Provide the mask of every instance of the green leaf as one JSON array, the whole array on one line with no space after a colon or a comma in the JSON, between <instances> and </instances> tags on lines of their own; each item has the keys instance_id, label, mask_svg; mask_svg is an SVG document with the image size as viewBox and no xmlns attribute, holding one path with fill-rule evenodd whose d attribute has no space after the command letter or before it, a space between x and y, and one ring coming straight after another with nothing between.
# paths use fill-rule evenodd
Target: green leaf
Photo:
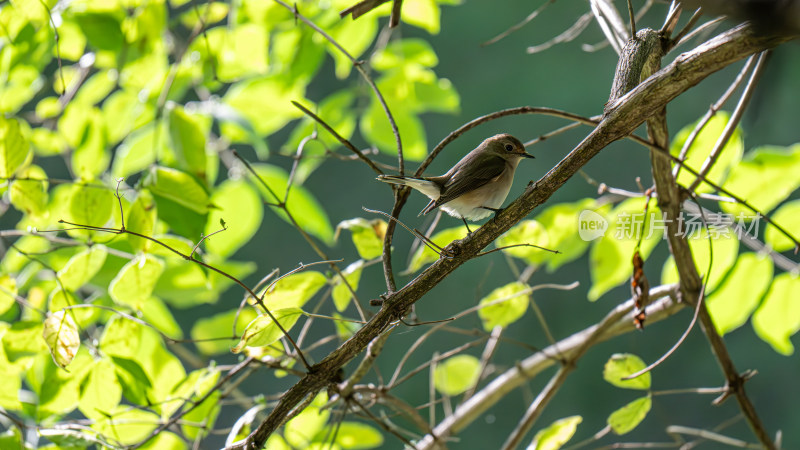
<instances>
[{"instance_id":1,"label":"green leaf","mask_svg":"<svg viewBox=\"0 0 800 450\"><path fill-rule=\"evenodd\" d=\"M61 310L49 315L45 321L43 327L43 338L49 349L54 361L59 367L64 368L71 362L77 353L80 346L80 338L77 326L71 315L64 310Z\"/></svg>"},{"instance_id":2,"label":"green leaf","mask_svg":"<svg viewBox=\"0 0 800 450\"><path fill-rule=\"evenodd\" d=\"M689 150L684 163L697 171L701 168L723 131L729 120L729 114L724 111L720 111L710 119L702 130L697 136ZM741 159L743 152L742 130L737 126L735 130L721 152L715 163L705 177L719 186L728 172ZM673 141L669 151L677 157L696 124L690 124L680 130ZM681 170L677 179L678 184L685 186L691 185L697 177L686 170ZM703 181L698 187L696 192L703 193L711 192L713 188Z\"/></svg>"},{"instance_id":3,"label":"green leaf","mask_svg":"<svg viewBox=\"0 0 800 450\"><path fill-rule=\"evenodd\" d=\"M210 202L208 193L204 186L195 178L187 173L176 169L160 166L152 167L144 179L143 185L149 188L152 193L165 198L198 213L203 214L209 210Z\"/></svg>"},{"instance_id":4,"label":"green leaf","mask_svg":"<svg viewBox=\"0 0 800 450\"><path fill-rule=\"evenodd\" d=\"M583 421L581 416L576 415L557 420L546 428L539 431L534 437L531 444L528 448L530 450L558 450L573 437L578 425Z\"/></svg>"},{"instance_id":5,"label":"green leaf","mask_svg":"<svg viewBox=\"0 0 800 450\"><path fill-rule=\"evenodd\" d=\"M752 253L744 253L737 259L736 264L716 291L707 298L707 307L718 333L723 335L743 325L759 304L760 300L772 281L773 271L773 263L769 257Z\"/></svg>"},{"instance_id":6,"label":"green leaf","mask_svg":"<svg viewBox=\"0 0 800 450\"><path fill-rule=\"evenodd\" d=\"M607 421L614 433L618 435L626 434L634 429L644 419L651 408L652 402L650 395L640 398L631 402L619 409L615 411L608 417Z\"/></svg>"},{"instance_id":7,"label":"green leaf","mask_svg":"<svg viewBox=\"0 0 800 450\"><path fill-rule=\"evenodd\" d=\"M86 374L93 365L93 359L85 349L81 349L71 363L68 371L64 370L53 364L47 364L44 369L44 373L39 391L39 402L37 415L40 419L55 415L59 415L69 413L77 407L80 395L80 385Z\"/></svg>"},{"instance_id":8,"label":"green leaf","mask_svg":"<svg viewBox=\"0 0 800 450\"><path fill-rule=\"evenodd\" d=\"M162 333L174 339L181 339L183 336L183 332L172 313L164 302L159 297L151 296L147 301L147 308L141 311L142 318Z\"/></svg>"},{"instance_id":9,"label":"green leaf","mask_svg":"<svg viewBox=\"0 0 800 450\"><path fill-rule=\"evenodd\" d=\"M220 408L219 401L220 392L217 390L211 394L193 410L186 414L184 423L181 428L185 435L191 439L197 438L200 433L207 433L203 425L212 429ZM215 388L221 373L215 368L209 369L203 368L191 372L186 378L175 390L174 394L177 399L189 398L197 400L209 393ZM182 406L183 401L178 402L171 402L170 411Z\"/></svg>"},{"instance_id":10,"label":"green leaf","mask_svg":"<svg viewBox=\"0 0 800 450\"><path fill-rule=\"evenodd\" d=\"M36 165L31 165L17 172L20 178L29 178L28 180L18 179L10 183L9 190L9 199L14 207L28 215L36 217L46 216L46 209L48 201L48 195L47 191L48 187L47 175L42 168Z\"/></svg>"},{"instance_id":11,"label":"green leaf","mask_svg":"<svg viewBox=\"0 0 800 450\"><path fill-rule=\"evenodd\" d=\"M107 148L107 143L105 125L101 112L96 108L90 108L84 117L85 123L82 134L73 151L71 157L71 168L76 177L82 180L96 180L107 169L110 161L110 153Z\"/></svg>"},{"instance_id":12,"label":"green leaf","mask_svg":"<svg viewBox=\"0 0 800 450\"><path fill-rule=\"evenodd\" d=\"M396 40L391 42L382 49L375 52L371 59L371 64L374 69L384 71L395 68L401 67L408 64L416 64L425 67L433 67L437 65L439 61L435 52L429 43L423 39L415 38L407 38L409 39Z\"/></svg>"},{"instance_id":13,"label":"green leaf","mask_svg":"<svg viewBox=\"0 0 800 450\"><path fill-rule=\"evenodd\" d=\"M142 189L138 191L136 199L131 206L126 217L127 222L125 225L127 230L146 236L153 236L158 216L157 213L157 204L148 189ZM147 252L155 247L161 247L153 241L129 234L127 237L129 243L134 250Z\"/></svg>"},{"instance_id":14,"label":"green leaf","mask_svg":"<svg viewBox=\"0 0 800 450\"><path fill-rule=\"evenodd\" d=\"M476 385L479 379L481 368L479 360L473 356L469 355L456 355L444 361L437 365L434 371L434 385L439 392L448 396L454 396L463 393L468 389Z\"/></svg>"},{"instance_id":15,"label":"green leaf","mask_svg":"<svg viewBox=\"0 0 800 450\"><path fill-rule=\"evenodd\" d=\"M246 346L255 347L261 347L269 345L273 343L284 336L282 331L268 315L261 315L250 322L247 326L244 333L239 342L232 350L233 353L240 353ZM287 333L304 313L300 308L286 308L271 311L277 321Z\"/></svg>"},{"instance_id":16,"label":"green leaf","mask_svg":"<svg viewBox=\"0 0 800 450\"><path fill-rule=\"evenodd\" d=\"M800 179L796 175L800 169L800 143L790 147L765 146L750 151L742 161L731 169L730 173L723 187L745 200L752 206L765 215L785 199L800 186ZM750 209L738 203L720 202L720 207L726 212L738 216L753 217L756 215Z\"/></svg>"},{"instance_id":17,"label":"green leaf","mask_svg":"<svg viewBox=\"0 0 800 450\"><path fill-rule=\"evenodd\" d=\"M523 316L527 310L530 300L530 287L524 283L518 282L513 282L495 289L487 296L480 300L480 305L492 305L480 308L478 314L482 321L485 330L490 331L497 326L505 327L515 322Z\"/></svg>"},{"instance_id":18,"label":"green leaf","mask_svg":"<svg viewBox=\"0 0 800 450\"><path fill-rule=\"evenodd\" d=\"M245 332L247 324L256 319L257 314L253 308L243 308L237 317L237 310L231 310L206 318L202 318L196 321L192 327L190 334L191 338L196 341L195 344L198 350L203 354L208 356L229 353L231 345L230 341L222 338L228 338L235 341L234 335L241 335ZM235 334L233 324L236 319Z\"/></svg>"},{"instance_id":19,"label":"green leaf","mask_svg":"<svg viewBox=\"0 0 800 450\"><path fill-rule=\"evenodd\" d=\"M204 241L207 251L225 257L229 256L250 240L256 232L261 224L263 217L263 207L262 202L258 194L252 186L241 180L234 180L228 179L216 188L211 197L211 201L217 208L210 211L205 230L205 236L221 229L220 221L224 220L226 226L225 230L215 234Z\"/></svg>"},{"instance_id":20,"label":"green leaf","mask_svg":"<svg viewBox=\"0 0 800 450\"><path fill-rule=\"evenodd\" d=\"M504 249L503 252L507 254L524 260L530 264L537 266L548 260L552 255L551 253L538 248L523 246L520 245L528 244L546 248L551 248L548 232L542 224L535 220L526 220L519 223L497 239L496 243L497 247L518 246Z\"/></svg>"},{"instance_id":21,"label":"green leaf","mask_svg":"<svg viewBox=\"0 0 800 450\"><path fill-rule=\"evenodd\" d=\"M328 400L326 393L320 393L315 398L310 405L305 408L302 412L292 419L288 421L284 428L284 437L289 444L294 448L307 448L312 442L314 438L323 428L327 422L330 415L330 409L320 409Z\"/></svg>"},{"instance_id":22,"label":"green leaf","mask_svg":"<svg viewBox=\"0 0 800 450\"><path fill-rule=\"evenodd\" d=\"M115 144L130 135L132 130L136 129L140 129L147 125L153 126L153 119L155 115L153 106L142 101L136 92L132 92L127 90L117 90L104 101L102 107L102 113L106 127L108 144ZM149 145L154 152L157 149L153 147L153 141L150 141Z\"/></svg>"},{"instance_id":23,"label":"green leaf","mask_svg":"<svg viewBox=\"0 0 800 450\"><path fill-rule=\"evenodd\" d=\"M156 283L164 270L164 263L160 260L152 256L144 254L136 257L125 265L111 283L108 290L111 297L115 302L128 306L136 310L141 310L147 301L151 296Z\"/></svg>"},{"instance_id":24,"label":"green leaf","mask_svg":"<svg viewBox=\"0 0 800 450\"><path fill-rule=\"evenodd\" d=\"M119 51L123 45L124 39L121 27L121 21L114 15L110 13L92 12L84 12L79 14L75 14L74 18L88 40L89 44L100 50L104 50Z\"/></svg>"},{"instance_id":25,"label":"green leaf","mask_svg":"<svg viewBox=\"0 0 800 450\"><path fill-rule=\"evenodd\" d=\"M224 97L224 101L246 117L260 135L264 136L274 132L285 126L288 122L301 116L302 112L292 105L291 100L298 101L304 99L305 89L305 82L294 80L292 84L283 79L276 76L267 77L253 78L236 83L229 88Z\"/></svg>"},{"instance_id":26,"label":"green leaf","mask_svg":"<svg viewBox=\"0 0 800 450\"><path fill-rule=\"evenodd\" d=\"M439 259L439 254L426 246L422 245L415 251L410 260L409 265L405 272L408 273L413 273L419 270L425 265L435 261ZM436 233L430 238L434 243L442 248L445 247L455 240L464 238L467 234L466 228L462 226L446 229Z\"/></svg>"},{"instance_id":27,"label":"green leaf","mask_svg":"<svg viewBox=\"0 0 800 450\"><path fill-rule=\"evenodd\" d=\"M295 184L291 188L286 204L287 210L295 220L300 228L329 245L333 243L333 230L328 217L322 206L306 188ZM283 201L288 184L288 174L282 169L275 166L263 164L257 164L252 166L262 181L268 186L270 190L265 189L261 183L257 183L256 185L263 198L270 203L277 203ZM279 217L291 223L284 211L276 207L270 208L277 213Z\"/></svg>"},{"instance_id":28,"label":"green leaf","mask_svg":"<svg viewBox=\"0 0 800 450\"><path fill-rule=\"evenodd\" d=\"M84 303L70 291L66 291L57 286L51 292L47 301L47 310L53 312ZM93 324L100 317L100 310L95 308L70 308L69 313L70 317L74 320L79 328L83 329Z\"/></svg>"},{"instance_id":29,"label":"green leaf","mask_svg":"<svg viewBox=\"0 0 800 450\"><path fill-rule=\"evenodd\" d=\"M73 291L81 287L89 281L98 272L105 262L107 251L106 247L102 245L95 245L72 256L65 266L57 273L58 278L65 289Z\"/></svg>"},{"instance_id":30,"label":"green leaf","mask_svg":"<svg viewBox=\"0 0 800 450\"><path fill-rule=\"evenodd\" d=\"M336 436L335 443L345 449L349 449L353 450L364 449L380 448L384 442L383 435L376 429L368 425L357 422L344 421L335 426L336 430L331 432L330 436Z\"/></svg>"},{"instance_id":31,"label":"green leaf","mask_svg":"<svg viewBox=\"0 0 800 450\"><path fill-rule=\"evenodd\" d=\"M78 407L81 412L88 418L98 420L106 417L107 412L114 410L121 400L122 396L122 388L116 376L115 366L110 359L104 358L96 360L83 382L81 388L81 392Z\"/></svg>"},{"instance_id":32,"label":"green leaf","mask_svg":"<svg viewBox=\"0 0 800 450\"><path fill-rule=\"evenodd\" d=\"M250 78L256 75L265 75L268 69L267 59L269 40L268 28L254 23L240 23L235 26L230 26L225 24L209 29L191 45L190 50L201 56L207 78L214 76L218 81L229 82ZM188 15L197 16L196 12L192 10ZM205 25L212 22L207 22L203 19Z\"/></svg>"},{"instance_id":33,"label":"green leaf","mask_svg":"<svg viewBox=\"0 0 800 450\"><path fill-rule=\"evenodd\" d=\"M371 46L378 31L378 18L373 15L366 15L357 21L345 20L338 20L335 25L327 30L331 37L342 46L348 52L351 57L357 59ZM326 48L333 58L335 63L335 73L337 78L342 79L346 78L350 73L353 67L353 63L349 57L345 55L337 48L325 40L325 44ZM323 41L322 36L316 35L317 41Z\"/></svg>"},{"instance_id":34,"label":"green leaf","mask_svg":"<svg viewBox=\"0 0 800 450\"><path fill-rule=\"evenodd\" d=\"M432 34L438 34L440 30L440 18L441 12L436 0L408 0L403 2L403 7L401 11L401 20L406 23L416 26L425 30Z\"/></svg>"},{"instance_id":35,"label":"green leaf","mask_svg":"<svg viewBox=\"0 0 800 450\"><path fill-rule=\"evenodd\" d=\"M171 148L173 149L181 168L201 179L205 179L206 169L206 134L204 128L194 115L187 113L180 105L175 105L168 112L168 124Z\"/></svg>"},{"instance_id":36,"label":"green leaf","mask_svg":"<svg viewBox=\"0 0 800 450\"><path fill-rule=\"evenodd\" d=\"M603 374L603 378L612 385L622 388L629 389L648 390L651 386L651 373L647 372L635 378L626 381L622 379L646 368L646 364L637 356L633 354L626 353L624 354L613 354L605 364Z\"/></svg>"},{"instance_id":37,"label":"green leaf","mask_svg":"<svg viewBox=\"0 0 800 450\"><path fill-rule=\"evenodd\" d=\"M420 161L427 156L427 145L425 131L422 123L415 113L403 108L401 104L395 104L387 101L402 139L404 158L408 161ZM373 101L367 111L361 116L360 129L365 138L385 153L392 155L397 155L397 142L386 114L378 102Z\"/></svg>"},{"instance_id":38,"label":"green leaf","mask_svg":"<svg viewBox=\"0 0 800 450\"><path fill-rule=\"evenodd\" d=\"M165 132L161 131L157 126L151 125L147 125L126 136L116 151L112 168L112 174L114 178L125 178L131 175L139 172L154 164L160 149L165 148L166 142Z\"/></svg>"},{"instance_id":39,"label":"green leaf","mask_svg":"<svg viewBox=\"0 0 800 450\"><path fill-rule=\"evenodd\" d=\"M735 263L738 253L739 244L734 235L720 235L715 238L713 230L711 243L713 254L713 260L706 290L706 294L712 293ZM693 234L688 240L698 274L705 277L709 262L709 233L703 229ZM679 282L679 278L673 257L671 255L663 267L661 279L662 284L670 284Z\"/></svg>"},{"instance_id":40,"label":"green leaf","mask_svg":"<svg viewBox=\"0 0 800 450\"><path fill-rule=\"evenodd\" d=\"M796 200L785 203L771 216L772 221L776 223L795 237L797 233L796 230L800 230L800 200ZM794 243L774 226L768 223L764 237L765 241L776 251L781 252L795 248Z\"/></svg>"},{"instance_id":41,"label":"green leaf","mask_svg":"<svg viewBox=\"0 0 800 450\"><path fill-rule=\"evenodd\" d=\"M92 428L107 438L114 438L114 440L124 445L128 445L136 443L149 436L152 432L162 421L158 415L148 411L132 408L129 406L120 405L110 411L106 411L104 417L97 420L92 426Z\"/></svg>"},{"instance_id":42,"label":"green leaf","mask_svg":"<svg viewBox=\"0 0 800 450\"><path fill-rule=\"evenodd\" d=\"M257 294L262 297L265 304L270 310L277 309L282 309L292 307L301 307L323 286L328 282L325 276L318 272L309 270L292 274L284 277L269 286L263 291Z\"/></svg>"},{"instance_id":43,"label":"green leaf","mask_svg":"<svg viewBox=\"0 0 800 450\"><path fill-rule=\"evenodd\" d=\"M343 229L350 230L352 240L360 257L365 260L369 260L382 255L383 247L383 241L387 225L385 221L379 219L369 220L362 218L356 218L340 222L336 228L336 233L333 239L338 239L339 232Z\"/></svg>"},{"instance_id":44,"label":"green leaf","mask_svg":"<svg viewBox=\"0 0 800 450\"><path fill-rule=\"evenodd\" d=\"M337 311L341 312L345 310L354 296L348 287L337 274L333 276L334 286L332 292L333 301ZM364 264L364 260L359 260L349 265L346 269L342 271L342 274L354 292L357 290Z\"/></svg>"},{"instance_id":45,"label":"green leaf","mask_svg":"<svg viewBox=\"0 0 800 450\"><path fill-rule=\"evenodd\" d=\"M655 247L662 239L663 231L667 228L653 201L646 216L646 225L644 212L645 202L643 198L635 198L624 201L605 216L608 226L602 237L596 240L590 249L590 265L593 284L589 292L588 297L591 301L595 301L608 291L629 279L633 271L632 260L635 250L638 237L643 236L640 252L641 256L645 261Z\"/></svg>"},{"instance_id":46,"label":"green leaf","mask_svg":"<svg viewBox=\"0 0 800 450\"><path fill-rule=\"evenodd\" d=\"M800 290L800 277L789 273L783 273L774 278L770 288L760 306L753 315L752 323L757 335L763 340L772 346L775 351L787 356L793 354L794 348L790 339L800 328L800 304L797 300L797 294Z\"/></svg>"},{"instance_id":47,"label":"green leaf","mask_svg":"<svg viewBox=\"0 0 800 450\"><path fill-rule=\"evenodd\" d=\"M28 159L30 155L30 146L28 142L22 135L20 129L20 122L16 119L6 119L0 116L0 178L11 178L15 173Z\"/></svg>"},{"instance_id":48,"label":"green leaf","mask_svg":"<svg viewBox=\"0 0 800 450\"><path fill-rule=\"evenodd\" d=\"M43 330L43 326L41 322L24 321L18 321L13 323L9 329L3 334L2 339L3 348L7 356L8 360L13 362L20 358L34 356L47 349L46 345L41 338Z\"/></svg>"},{"instance_id":49,"label":"green leaf","mask_svg":"<svg viewBox=\"0 0 800 450\"><path fill-rule=\"evenodd\" d=\"M17 287L15 279L6 274L2 274L0 277L0 315L4 314L11 309L16 302L15 297L18 293Z\"/></svg>"},{"instance_id":50,"label":"green leaf","mask_svg":"<svg viewBox=\"0 0 800 450\"><path fill-rule=\"evenodd\" d=\"M69 196L68 221L81 225L100 227L108 225L114 205L114 195L110 190L93 185L73 184ZM115 236L103 231L80 230L70 229L67 233L76 238L91 239L95 241L106 241Z\"/></svg>"},{"instance_id":51,"label":"green leaf","mask_svg":"<svg viewBox=\"0 0 800 450\"><path fill-rule=\"evenodd\" d=\"M116 378L122 389L121 393L129 401L138 405L147 405L149 401L147 397L147 390L152 387L152 383L148 375L139 363L134 360L115 356L111 356L114 366Z\"/></svg>"},{"instance_id":52,"label":"green leaf","mask_svg":"<svg viewBox=\"0 0 800 450\"><path fill-rule=\"evenodd\" d=\"M545 263L549 272L553 272L563 265L579 258L588 249L589 241L580 238L577 232L580 214L584 211L593 211L608 212L599 208L595 200L591 198L587 198L574 202L557 204L547 208L534 219L546 229L548 248L559 251L559 255L546 252Z\"/></svg>"}]
</instances>

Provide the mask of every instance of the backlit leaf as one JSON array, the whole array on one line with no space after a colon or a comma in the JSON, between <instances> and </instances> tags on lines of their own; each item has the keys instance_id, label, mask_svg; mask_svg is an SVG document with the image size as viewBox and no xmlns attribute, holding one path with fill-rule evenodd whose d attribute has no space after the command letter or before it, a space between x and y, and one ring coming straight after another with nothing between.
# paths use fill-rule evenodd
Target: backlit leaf
<instances>
[{"instance_id":1,"label":"backlit leaf","mask_svg":"<svg viewBox=\"0 0 800 450\"><path fill-rule=\"evenodd\" d=\"M639 357L633 354L625 353L627 354L615 354L611 356L604 366L603 377L609 383L620 388L645 390L650 389L651 383L651 373L647 372L635 378L627 380L622 379L644 369L647 365Z\"/></svg>"},{"instance_id":2,"label":"backlit leaf","mask_svg":"<svg viewBox=\"0 0 800 450\"><path fill-rule=\"evenodd\" d=\"M738 257L736 264L720 286L712 294L707 297L707 307L718 333L723 335L743 325L759 304L761 298L772 282L773 264L770 258L752 253L744 253Z\"/></svg>"},{"instance_id":3,"label":"backlit leaf","mask_svg":"<svg viewBox=\"0 0 800 450\"><path fill-rule=\"evenodd\" d=\"M300 308L323 286L328 282L323 274L311 270L307 270L286 276L269 286L262 292L257 293L259 296L263 295L263 301L270 310L277 309L282 309L292 307Z\"/></svg>"},{"instance_id":4,"label":"backlit leaf","mask_svg":"<svg viewBox=\"0 0 800 450\"><path fill-rule=\"evenodd\" d=\"M164 263L155 257L145 254L135 258L126 264L114 279L109 286L109 293L115 302L128 306L134 309L142 309L145 303L150 297L157 282L164 269Z\"/></svg>"},{"instance_id":5,"label":"backlit leaf","mask_svg":"<svg viewBox=\"0 0 800 450\"><path fill-rule=\"evenodd\" d=\"M80 346L80 338L77 326L69 313L65 310L61 310L49 315L44 323L43 330L43 338L49 349L54 362L60 367L65 368L73 359L77 353Z\"/></svg>"},{"instance_id":6,"label":"backlit leaf","mask_svg":"<svg viewBox=\"0 0 800 450\"><path fill-rule=\"evenodd\" d=\"M281 338L284 334L275 322L266 314L253 319L247 326L244 333L239 342L236 346L232 348L232 353L240 353L246 346L255 347L261 347L269 345ZM300 308L286 308L271 311L277 321L287 333L304 313Z\"/></svg>"},{"instance_id":7,"label":"backlit leaf","mask_svg":"<svg viewBox=\"0 0 800 450\"><path fill-rule=\"evenodd\" d=\"M800 290L800 277L789 273L784 273L775 277L770 288L760 306L753 315L753 327L760 338L772 346L775 351L784 355L791 355L794 351L794 347L790 339L800 328L800 304L797 300L797 294Z\"/></svg>"},{"instance_id":8,"label":"backlit leaf","mask_svg":"<svg viewBox=\"0 0 800 450\"><path fill-rule=\"evenodd\" d=\"M515 322L524 315L527 310L530 300L530 288L526 284L518 282L513 282L495 289L480 301L480 305L489 305L478 310L478 314L482 321L485 330L490 331L497 326L505 327Z\"/></svg>"},{"instance_id":9,"label":"backlit leaf","mask_svg":"<svg viewBox=\"0 0 800 450\"><path fill-rule=\"evenodd\" d=\"M406 272L413 273L419 270L425 265L438 260L440 256L437 252L422 244L414 253L411 258ZM466 237L467 231L463 225L458 227L446 229L438 232L431 237L432 242L443 248L452 242Z\"/></svg>"},{"instance_id":10,"label":"backlit leaf","mask_svg":"<svg viewBox=\"0 0 800 450\"><path fill-rule=\"evenodd\" d=\"M206 239L204 243L208 251L226 257L232 254L251 239L261 225L263 217L263 205L260 197L251 185L242 180L234 180L228 179L215 188L210 201L217 207L209 212L209 217L206 223L205 236L221 229L220 220L225 220L226 229Z\"/></svg>"},{"instance_id":11,"label":"backlit leaf","mask_svg":"<svg viewBox=\"0 0 800 450\"><path fill-rule=\"evenodd\" d=\"M618 435L626 434L634 429L644 419L651 408L652 400L650 396L640 398L631 402L619 409L615 411L608 417L607 421L614 433Z\"/></svg>"},{"instance_id":12,"label":"backlit leaf","mask_svg":"<svg viewBox=\"0 0 800 450\"><path fill-rule=\"evenodd\" d=\"M434 385L439 392L445 395L454 396L462 393L476 384L480 375L481 366L479 361L476 357L469 355L456 355L441 362L437 365L434 371Z\"/></svg>"},{"instance_id":13,"label":"backlit leaf","mask_svg":"<svg viewBox=\"0 0 800 450\"><path fill-rule=\"evenodd\" d=\"M545 429L541 430L535 435L531 444L527 450L558 450L567 442L571 439L582 420L581 416L576 415L557 420Z\"/></svg>"}]
</instances>

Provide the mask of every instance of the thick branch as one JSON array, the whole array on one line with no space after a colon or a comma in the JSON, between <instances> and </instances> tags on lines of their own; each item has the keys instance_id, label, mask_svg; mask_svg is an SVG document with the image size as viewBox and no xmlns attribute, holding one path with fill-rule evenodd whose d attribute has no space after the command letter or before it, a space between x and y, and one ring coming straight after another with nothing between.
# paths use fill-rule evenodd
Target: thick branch
<instances>
[{"instance_id":1,"label":"thick branch","mask_svg":"<svg viewBox=\"0 0 800 450\"><path fill-rule=\"evenodd\" d=\"M471 259L498 237L529 214L536 207L543 203L584 165L610 143L631 133L649 117L673 99L715 72L754 53L787 41L790 37L774 37L754 36L748 27L739 26L677 57L673 63L649 78L620 99L606 114L600 124L567 156L536 183L531 183L520 198L469 237L451 244L450 250L459 252L454 258L441 258L401 289L387 296L382 309L365 325L348 340L313 367L311 371L287 392L272 412L245 441L230 448L261 448L266 440L285 420L288 414L308 393L329 383L340 369L364 349L370 341L386 328L392 321L399 319L407 309L462 264Z\"/></svg>"}]
</instances>

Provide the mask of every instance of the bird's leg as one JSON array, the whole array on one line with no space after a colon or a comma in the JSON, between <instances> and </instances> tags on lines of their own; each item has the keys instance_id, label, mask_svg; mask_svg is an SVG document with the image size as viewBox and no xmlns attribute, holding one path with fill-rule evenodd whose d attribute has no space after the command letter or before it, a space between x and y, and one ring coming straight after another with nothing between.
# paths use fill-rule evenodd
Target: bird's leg
<instances>
[{"instance_id":1,"label":"bird's leg","mask_svg":"<svg viewBox=\"0 0 800 450\"><path fill-rule=\"evenodd\" d=\"M467 229L468 233L468 235L471 235L472 233L470 229L466 220L462 217L461 217L464 224Z\"/></svg>"}]
</instances>

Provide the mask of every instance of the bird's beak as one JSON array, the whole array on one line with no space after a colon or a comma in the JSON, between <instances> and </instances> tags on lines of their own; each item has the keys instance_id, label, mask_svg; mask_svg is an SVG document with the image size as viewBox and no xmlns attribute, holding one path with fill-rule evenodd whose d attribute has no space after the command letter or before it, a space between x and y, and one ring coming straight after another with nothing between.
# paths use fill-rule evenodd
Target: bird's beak
<instances>
[{"instance_id":1,"label":"bird's beak","mask_svg":"<svg viewBox=\"0 0 800 450\"><path fill-rule=\"evenodd\" d=\"M532 155L526 152L524 152L520 155L527 158L535 159L535 156Z\"/></svg>"}]
</instances>

